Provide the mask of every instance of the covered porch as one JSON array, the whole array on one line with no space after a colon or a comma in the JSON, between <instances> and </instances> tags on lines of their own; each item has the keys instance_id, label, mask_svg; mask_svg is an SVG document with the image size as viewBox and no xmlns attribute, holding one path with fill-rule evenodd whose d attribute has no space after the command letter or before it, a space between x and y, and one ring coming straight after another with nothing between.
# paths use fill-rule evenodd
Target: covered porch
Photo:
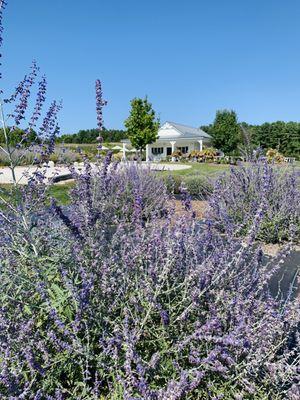
<instances>
[{"instance_id":1,"label":"covered porch","mask_svg":"<svg viewBox=\"0 0 300 400\"><path fill-rule=\"evenodd\" d=\"M183 154L188 154L194 150L202 151L203 147L203 139L195 140L185 140L179 139L177 140L158 140L154 143L146 146L146 161L158 161L165 160L170 156L172 161L175 161L175 157L172 157L172 155L175 151L179 151Z\"/></svg>"}]
</instances>

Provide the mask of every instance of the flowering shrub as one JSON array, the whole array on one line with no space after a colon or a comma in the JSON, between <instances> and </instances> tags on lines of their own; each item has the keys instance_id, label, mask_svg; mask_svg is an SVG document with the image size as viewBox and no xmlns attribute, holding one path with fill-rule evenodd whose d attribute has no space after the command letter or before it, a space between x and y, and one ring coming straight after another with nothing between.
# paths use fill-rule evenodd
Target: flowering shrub
<instances>
[{"instance_id":1,"label":"flowering shrub","mask_svg":"<svg viewBox=\"0 0 300 400\"><path fill-rule=\"evenodd\" d=\"M199 156L205 159L206 160L213 160L213 158L217 155L217 151L213 148L206 148L199 152Z\"/></svg>"},{"instance_id":2,"label":"flowering shrub","mask_svg":"<svg viewBox=\"0 0 300 400\"><path fill-rule=\"evenodd\" d=\"M27 151L25 152L14 147L14 151L11 158L15 164L21 166L34 164L36 157L40 154L33 151ZM3 152L0 152L0 167L5 166L10 166L11 161L9 156Z\"/></svg>"},{"instance_id":3,"label":"flowering shrub","mask_svg":"<svg viewBox=\"0 0 300 400\"><path fill-rule=\"evenodd\" d=\"M80 153L76 152L71 149L67 147L60 146L54 148L53 152L50 156L50 160L53 161L58 164L73 164L71 163L82 161L83 157Z\"/></svg>"},{"instance_id":4,"label":"flowering shrub","mask_svg":"<svg viewBox=\"0 0 300 400\"><path fill-rule=\"evenodd\" d=\"M268 163L269 162L273 162L280 163L284 162L284 158L282 154L277 150L271 149L269 149L266 154Z\"/></svg>"},{"instance_id":5,"label":"flowering shrub","mask_svg":"<svg viewBox=\"0 0 300 400\"><path fill-rule=\"evenodd\" d=\"M210 161L214 159L214 158L217 154L217 150L213 148L206 148L202 150L194 150L189 154L189 158L196 158L197 160L199 159L207 161Z\"/></svg>"},{"instance_id":6,"label":"flowering shrub","mask_svg":"<svg viewBox=\"0 0 300 400\"><path fill-rule=\"evenodd\" d=\"M150 220L154 217L166 215L169 211L169 197L164 183L147 167L140 165L111 163L111 153L109 153L104 160L103 164L91 166L87 161L83 170L79 173L73 172L76 184L74 189L70 193L71 200L70 215L71 220L74 221L74 225L78 224L79 215L84 219L80 222L90 229L94 226L99 230L99 223L103 227L111 227L116 225L121 222L133 222L136 218L140 218L144 221Z\"/></svg>"},{"instance_id":7,"label":"flowering shrub","mask_svg":"<svg viewBox=\"0 0 300 400\"><path fill-rule=\"evenodd\" d=\"M171 157L178 159L180 159L181 156L182 158L182 152L179 150L174 150L176 151L172 152Z\"/></svg>"},{"instance_id":8,"label":"flowering shrub","mask_svg":"<svg viewBox=\"0 0 300 400\"><path fill-rule=\"evenodd\" d=\"M208 218L211 218L217 226L227 231L234 232L238 235L247 233L249 228L253 222L253 217L258 211L263 215L259 230L257 234L257 238L266 242L275 243L291 239L299 240L300 231L300 201L299 174L293 170L289 169L282 170L281 168L261 162L257 162L246 166L239 166L231 169L229 174L225 174L218 179L209 202L209 211Z\"/></svg>"},{"instance_id":9,"label":"flowering shrub","mask_svg":"<svg viewBox=\"0 0 300 400\"><path fill-rule=\"evenodd\" d=\"M293 398L299 379L298 361L300 348L297 327L299 320L299 300L290 300L285 303L272 299L266 289L271 275L270 267L263 264L261 250L255 246L253 241L260 222L260 214L254 215L254 222L245 245L229 236L219 235L209 223L199 230L192 216L179 219L175 222L169 218L154 218L145 225L141 209L142 185L140 181L144 175L132 170L118 170L111 166L111 179L105 165L97 171L95 181L87 164L85 172L79 179L74 198L74 214L68 215L55 206L51 215L46 214L42 186L34 183L23 189L23 201L31 221L30 244L24 240L21 225L1 220L0 338L0 392L2 398L57 399L128 399L137 398L150 399L225 398L262 399L269 395L275 399ZM113 198L110 194L115 181L117 195L121 178L130 175L134 183L134 217L129 221L122 218L111 203ZM109 194L101 197L103 213L96 215L93 197L97 192L90 191L93 181ZM117 222L113 231L107 229L114 215ZM272 263L272 272L278 268L278 261ZM132 192L129 191L128 201L132 201ZM36 217L30 212L34 208Z\"/></svg>"}]
</instances>

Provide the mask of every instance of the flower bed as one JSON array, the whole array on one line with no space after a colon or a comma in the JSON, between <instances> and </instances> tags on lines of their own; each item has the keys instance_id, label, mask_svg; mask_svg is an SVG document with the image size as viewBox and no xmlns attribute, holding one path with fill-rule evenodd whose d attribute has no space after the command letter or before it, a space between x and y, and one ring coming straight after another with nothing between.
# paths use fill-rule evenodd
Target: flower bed
<instances>
[{"instance_id":1,"label":"flower bed","mask_svg":"<svg viewBox=\"0 0 300 400\"><path fill-rule=\"evenodd\" d=\"M151 172L145 174L126 166L122 170L107 159L94 176L88 163L82 176L73 175L77 183L73 191L71 212L67 214L53 202L51 217L32 218L32 210L37 214L45 209L44 187L33 182L21 191L26 211L25 215L31 223L30 236L24 243L24 226L16 221L1 221L1 274L0 287L1 371L0 392L3 398L16 397L28 392L31 398L142 399L232 398L262 399L270 395L275 399L291 398L297 389L293 384L297 381L299 341L296 333L299 320L299 302L291 297L288 301L275 300L267 291L271 277L279 268L283 254L269 266L265 265L260 248L255 243L260 219L254 214L247 238L235 238L229 230L219 234L210 220L197 228L187 195L184 199L185 214L181 217L171 218L172 210L164 208L166 191Z\"/></svg>"}]
</instances>

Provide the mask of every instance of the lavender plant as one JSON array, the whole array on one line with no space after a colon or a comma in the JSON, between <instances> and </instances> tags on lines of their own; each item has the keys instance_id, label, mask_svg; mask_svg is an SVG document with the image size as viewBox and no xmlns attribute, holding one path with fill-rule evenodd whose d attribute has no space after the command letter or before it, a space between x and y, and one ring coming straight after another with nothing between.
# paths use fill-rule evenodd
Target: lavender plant
<instances>
[{"instance_id":1,"label":"lavender plant","mask_svg":"<svg viewBox=\"0 0 300 400\"><path fill-rule=\"evenodd\" d=\"M241 165L231 169L229 174L225 174L217 180L214 190L209 202L209 211L208 215L220 229L229 231L237 235L243 235L247 233L253 221L253 216L259 211L264 215L257 234L257 238L268 243L277 243L293 239L298 242L300 235L300 199L299 172L291 168L279 168L278 166L259 161L246 166Z\"/></svg>"},{"instance_id":2,"label":"lavender plant","mask_svg":"<svg viewBox=\"0 0 300 400\"><path fill-rule=\"evenodd\" d=\"M164 218L154 218L145 224L141 211L140 193L137 188L134 200L135 217L130 222L121 220L109 235L104 212L97 222L96 229L92 227L91 200L89 191L81 191L82 207L76 209L76 221L62 212L55 212L54 216L38 220L32 231L39 257L18 251L18 236L13 244L5 236L2 243L0 291L1 295L0 324L1 340L0 355L0 391L2 398L97 399L101 398L112 399L217 399L289 399L297 398L299 381L299 299L290 298L284 302L272 298L268 292L268 280L288 251L283 252L271 266L263 264L261 250L253 243L262 216L258 212L246 241L218 234L211 223L199 230L192 215L173 222L170 215ZM104 173L100 184L104 188L108 178ZM107 208L110 208L111 197L107 197Z\"/></svg>"},{"instance_id":3,"label":"lavender plant","mask_svg":"<svg viewBox=\"0 0 300 400\"><path fill-rule=\"evenodd\" d=\"M69 215L76 226L79 216L83 217L85 222L86 230L83 234L87 234L94 228L99 229L99 224L108 228L115 226L120 222L129 223L139 217L145 222L155 217L165 215L171 210L170 199L163 181L156 176L148 167L132 164L122 164L111 162L111 153L109 153L100 165L92 165L86 162L83 170L79 172L73 171L73 176L75 179L75 188L70 192L71 202Z\"/></svg>"}]
</instances>

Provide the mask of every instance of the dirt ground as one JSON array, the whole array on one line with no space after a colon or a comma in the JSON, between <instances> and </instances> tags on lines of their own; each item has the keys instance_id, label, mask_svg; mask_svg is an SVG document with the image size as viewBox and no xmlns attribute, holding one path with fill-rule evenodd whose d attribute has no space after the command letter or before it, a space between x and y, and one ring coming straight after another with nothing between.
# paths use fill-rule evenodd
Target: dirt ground
<instances>
[{"instance_id":1,"label":"dirt ground","mask_svg":"<svg viewBox=\"0 0 300 400\"><path fill-rule=\"evenodd\" d=\"M196 213L196 218L198 219L202 219L204 216L205 212L207 208L207 202L205 201L196 200L192 200L192 205L193 209ZM183 206L180 200L174 200L175 210L175 215L181 216L185 214L186 211L185 211Z\"/></svg>"}]
</instances>

